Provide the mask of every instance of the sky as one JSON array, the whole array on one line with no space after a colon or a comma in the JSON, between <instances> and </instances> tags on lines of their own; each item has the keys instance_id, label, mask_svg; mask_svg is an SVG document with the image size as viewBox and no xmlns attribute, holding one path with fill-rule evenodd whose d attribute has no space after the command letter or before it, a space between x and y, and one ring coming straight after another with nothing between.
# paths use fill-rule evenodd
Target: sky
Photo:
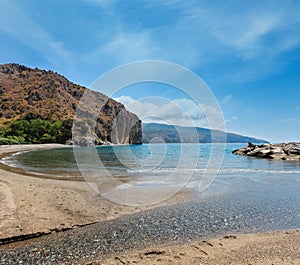
<instances>
[{"instance_id":1,"label":"sky","mask_svg":"<svg viewBox=\"0 0 300 265\"><path fill-rule=\"evenodd\" d=\"M300 141L300 1L246 1L150 0L42 0L0 0L0 63L17 63L35 68L50 69L63 75L73 82L89 87L98 78L116 67L136 61L151 60L167 61L181 66L193 72L205 82L214 96L223 114L227 131L265 139L274 142ZM203 108L213 112L215 106L201 105L200 110L194 99L197 87L192 92L186 93L173 86L153 82L135 84L119 90L112 96L140 116L144 122L165 122L182 125L186 125L186 114L194 125L209 127L203 116Z\"/></svg>"}]
</instances>

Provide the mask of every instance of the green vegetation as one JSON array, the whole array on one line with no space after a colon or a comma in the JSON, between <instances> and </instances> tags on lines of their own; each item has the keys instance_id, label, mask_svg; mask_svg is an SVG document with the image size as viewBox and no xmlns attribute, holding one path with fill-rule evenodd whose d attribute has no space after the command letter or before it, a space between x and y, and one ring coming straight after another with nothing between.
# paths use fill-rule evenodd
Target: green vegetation
<instances>
[{"instance_id":1,"label":"green vegetation","mask_svg":"<svg viewBox=\"0 0 300 265\"><path fill-rule=\"evenodd\" d=\"M34 144L43 143L65 143L69 139L71 139L71 135L72 121L71 119L63 121L59 121L43 120L41 118L37 118L36 115L28 114L24 119L11 122L7 128L0 128L0 144L21 144L30 143Z\"/></svg>"},{"instance_id":2,"label":"green vegetation","mask_svg":"<svg viewBox=\"0 0 300 265\"><path fill-rule=\"evenodd\" d=\"M22 144L18 141L13 139L0 137L0 145L7 145L18 144Z\"/></svg>"}]
</instances>

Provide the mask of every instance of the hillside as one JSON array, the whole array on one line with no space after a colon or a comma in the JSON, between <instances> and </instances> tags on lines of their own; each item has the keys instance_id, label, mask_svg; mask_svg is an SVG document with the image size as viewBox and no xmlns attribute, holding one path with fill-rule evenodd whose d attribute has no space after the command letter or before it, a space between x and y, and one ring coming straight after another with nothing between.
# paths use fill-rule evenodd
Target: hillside
<instances>
[{"instance_id":1,"label":"hillside","mask_svg":"<svg viewBox=\"0 0 300 265\"><path fill-rule=\"evenodd\" d=\"M97 119L95 130L95 138L97 144L113 143L128 143L137 144L141 143L142 134L141 129L141 122L135 114L128 112L122 104L115 101L98 92L92 91L82 86L74 84L61 75L54 72L37 69L33 69L17 64L5 64L0 66L0 116L1 136L10 137L23 137L28 143L28 134L30 134L30 128L33 124L44 130L44 135L38 135L50 143L58 140L54 138L46 137L52 129L61 126L66 132L59 142L71 139L71 131L74 115L79 101L83 94L88 90L91 98L96 101L104 104ZM129 131L129 135L124 138L113 139L111 136L114 122L119 113L122 113L122 121L124 126L130 127ZM32 142L38 142L38 137L35 137Z\"/></svg>"},{"instance_id":2,"label":"hillside","mask_svg":"<svg viewBox=\"0 0 300 265\"><path fill-rule=\"evenodd\" d=\"M236 134L232 133L225 133L221 131L214 130L214 139L212 139L211 134L211 130L204 128L195 127L197 128L170 125L153 123L143 124L143 142L146 143L153 142L153 138L157 137L158 143L160 138L167 143L181 143L179 142L188 143L203 143L218 142L222 142L225 137L227 143L244 143L248 142L263 143L267 143L267 141L246 136ZM182 139L180 139L180 134L181 136Z\"/></svg>"}]
</instances>

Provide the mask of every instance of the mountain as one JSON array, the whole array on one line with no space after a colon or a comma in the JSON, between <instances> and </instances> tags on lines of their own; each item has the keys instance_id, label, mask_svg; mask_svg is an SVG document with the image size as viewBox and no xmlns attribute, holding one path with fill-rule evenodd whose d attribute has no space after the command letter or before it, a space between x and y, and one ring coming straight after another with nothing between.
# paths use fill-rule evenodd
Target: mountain
<instances>
[{"instance_id":1,"label":"mountain","mask_svg":"<svg viewBox=\"0 0 300 265\"><path fill-rule=\"evenodd\" d=\"M184 143L203 143L218 142L222 142L225 137L227 143L242 143L247 142L264 143L268 143L267 141L246 136L244 136L232 133L226 133L222 131L206 129L207 128L191 127L185 127L174 125L152 123L143 124L143 143L156 142L177 143L183 142Z\"/></svg>"},{"instance_id":2,"label":"mountain","mask_svg":"<svg viewBox=\"0 0 300 265\"><path fill-rule=\"evenodd\" d=\"M94 136L96 144L118 143L140 144L142 141L142 133L141 122L135 114L128 112L122 104L98 92L93 91L71 82L63 76L52 71L41 70L37 68L33 69L17 64L5 64L0 66L0 136L12 139L21 139L27 142L60 142L70 140L71 136L71 130L76 109L83 95L88 95L97 113ZM86 129L91 121L78 118L76 122ZM91 118L95 114L92 110L88 110ZM64 136L57 138L55 134L61 133ZM116 125L115 121L116 119L120 121ZM83 139L75 139L75 141L79 141ZM102 106L101 110L96 108ZM33 134L38 134L34 138Z\"/></svg>"}]
</instances>

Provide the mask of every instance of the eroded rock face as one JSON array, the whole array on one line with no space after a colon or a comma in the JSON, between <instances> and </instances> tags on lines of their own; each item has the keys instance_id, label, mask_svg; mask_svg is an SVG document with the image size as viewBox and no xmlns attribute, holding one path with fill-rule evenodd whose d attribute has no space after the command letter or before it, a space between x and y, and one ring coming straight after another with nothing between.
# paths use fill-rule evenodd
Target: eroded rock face
<instances>
[{"instance_id":1,"label":"eroded rock face","mask_svg":"<svg viewBox=\"0 0 300 265\"><path fill-rule=\"evenodd\" d=\"M134 114L126 110L122 104L111 99L99 93L90 90L85 92L78 105L76 111L72 130L73 138L73 144L81 146L89 146L94 144L98 145L121 144L142 144L142 128L140 119Z\"/></svg>"},{"instance_id":2,"label":"eroded rock face","mask_svg":"<svg viewBox=\"0 0 300 265\"><path fill-rule=\"evenodd\" d=\"M288 160L299 161L300 163L300 143L296 142L291 143L269 144L256 145L252 143L248 143L248 146L232 151L233 154L250 156L262 158L275 159Z\"/></svg>"}]
</instances>

